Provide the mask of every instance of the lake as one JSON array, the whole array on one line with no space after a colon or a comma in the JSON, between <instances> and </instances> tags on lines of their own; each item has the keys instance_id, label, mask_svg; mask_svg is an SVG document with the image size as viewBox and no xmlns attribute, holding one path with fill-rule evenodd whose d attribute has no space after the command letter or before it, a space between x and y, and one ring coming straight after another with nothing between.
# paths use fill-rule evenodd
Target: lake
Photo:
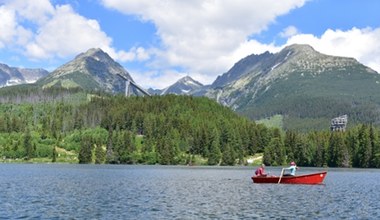
<instances>
[{"instance_id":1,"label":"lake","mask_svg":"<svg viewBox=\"0 0 380 220\"><path fill-rule=\"evenodd\" d=\"M329 169L323 185L253 184L250 178L254 171L254 167L197 167L161 166L93 165L53 164L0 164L0 219L267 219L380 219L380 170L374 169ZM279 176L281 168L266 167L266 171ZM315 168L301 168L298 174L324 170Z\"/></svg>"}]
</instances>

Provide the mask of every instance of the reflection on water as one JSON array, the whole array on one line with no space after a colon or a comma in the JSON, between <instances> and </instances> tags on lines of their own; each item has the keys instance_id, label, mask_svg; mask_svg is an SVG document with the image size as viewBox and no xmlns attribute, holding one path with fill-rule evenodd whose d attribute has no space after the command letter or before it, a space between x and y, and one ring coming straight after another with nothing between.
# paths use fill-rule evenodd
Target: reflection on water
<instances>
[{"instance_id":1,"label":"reflection on water","mask_svg":"<svg viewBox=\"0 0 380 220\"><path fill-rule=\"evenodd\" d=\"M253 169L245 167L179 167L157 166L123 166L101 165L17 164L0 164L0 198L1 202L0 211L0 218L7 219L23 218L50 219L135 219L260 219L267 218L292 219L296 218L307 219L345 219L380 219L380 206L377 200L380 196L379 188L380 184L380 170L338 170L330 169L323 185L309 185L253 184L249 177L253 174ZM280 168L266 168L273 173L280 173ZM302 172L314 172L305 168Z\"/></svg>"}]
</instances>

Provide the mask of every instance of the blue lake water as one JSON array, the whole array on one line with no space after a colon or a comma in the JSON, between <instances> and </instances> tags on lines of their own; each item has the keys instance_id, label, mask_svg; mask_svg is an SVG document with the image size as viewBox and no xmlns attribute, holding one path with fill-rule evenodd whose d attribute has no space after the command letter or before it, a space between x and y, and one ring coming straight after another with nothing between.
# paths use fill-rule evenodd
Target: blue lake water
<instances>
[{"instance_id":1,"label":"blue lake water","mask_svg":"<svg viewBox=\"0 0 380 220\"><path fill-rule=\"evenodd\" d=\"M253 173L253 167L196 167L162 166L84 165L56 164L0 164L0 219L267 219L380 219L380 170L362 169L329 169L323 185L309 185L253 184L250 178ZM307 173L323 170L314 168L302 168L298 173ZM266 167L273 174L280 174L280 168Z\"/></svg>"}]
</instances>

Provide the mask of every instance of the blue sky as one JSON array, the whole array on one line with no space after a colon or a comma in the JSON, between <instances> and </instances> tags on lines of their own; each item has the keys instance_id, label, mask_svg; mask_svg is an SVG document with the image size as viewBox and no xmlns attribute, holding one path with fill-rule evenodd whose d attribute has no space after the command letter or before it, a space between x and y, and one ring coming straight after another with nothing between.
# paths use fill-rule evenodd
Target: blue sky
<instances>
[{"instance_id":1,"label":"blue sky","mask_svg":"<svg viewBox=\"0 0 380 220\"><path fill-rule=\"evenodd\" d=\"M102 49L123 66L137 83L146 88L163 88L188 75L205 84L211 84L216 77L227 71L238 61L248 55L262 53L266 51L277 52L287 45L297 43L306 43L323 53L332 55L353 57L380 73L380 0L244 0L193 0L189 1L159 0L0 0L0 62L16 67L44 68L50 71L71 60L78 54L94 47Z\"/></svg>"}]
</instances>

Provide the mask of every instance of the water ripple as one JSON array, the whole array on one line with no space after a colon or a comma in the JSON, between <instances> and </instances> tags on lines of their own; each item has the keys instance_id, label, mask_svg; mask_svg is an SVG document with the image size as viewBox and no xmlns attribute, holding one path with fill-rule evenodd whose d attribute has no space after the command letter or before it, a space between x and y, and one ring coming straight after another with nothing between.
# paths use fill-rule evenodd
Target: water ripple
<instances>
[{"instance_id":1,"label":"water ripple","mask_svg":"<svg viewBox=\"0 0 380 220\"><path fill-rule=\"evenodd\" d=\"M253 184L250 179L251 169L239 167L212 168L198 167L133 166L91 165L45 165L0 164L0 172L2 176L0 180L0 219L380 219L380 206L377 200L380 196L379 188L380 184L378 180L380 170L330 170L324 185L311 186L307 185Z\"/></svg>"}]
</instances>

